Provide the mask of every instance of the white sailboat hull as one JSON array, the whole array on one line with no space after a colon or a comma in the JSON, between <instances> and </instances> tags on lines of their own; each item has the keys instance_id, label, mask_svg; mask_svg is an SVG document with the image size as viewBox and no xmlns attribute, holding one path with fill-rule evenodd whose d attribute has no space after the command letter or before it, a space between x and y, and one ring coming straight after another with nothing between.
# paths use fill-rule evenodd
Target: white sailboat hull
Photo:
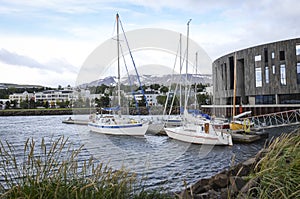
<instances>
[{"instance_id":1,"label":"white sailboat hull","mask_svg":"<svg viewBox=\"0 0 300 199\"><path fill-rule=\"evenodd\" d=\"M230 134L217 131L214 134L210 133L199 132L198 133L196 129L191 129L180 126L182 127L170 128L166 128L164 129L169 137L178 140L185 142L197 144L214 145L232 145L232 138Z\"/></svg>"},{"instance_id":2,"label":"white sailboat hull","mask_svg":"<svg viewBox=\"0 0 300 199\"><path fill-rule=\"evenodd\" d=\"M112 125L109 125L94 123L95 122L90 122L89 121L88 126L91 131L103 134L118 135L123 135L138 136L144 136L149 126L148 124L139 123L133 124Z\"/></svg>"}]
</instances>

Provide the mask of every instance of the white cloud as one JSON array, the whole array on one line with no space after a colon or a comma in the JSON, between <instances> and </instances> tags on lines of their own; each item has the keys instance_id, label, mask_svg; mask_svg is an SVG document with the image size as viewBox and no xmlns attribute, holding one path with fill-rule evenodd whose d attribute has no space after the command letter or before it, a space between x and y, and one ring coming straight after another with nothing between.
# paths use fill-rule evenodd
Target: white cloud
<instances>
[{"instance_id":1,"label":"white cloud","mask_svg":"<svg viewBox=\"0 0 300 199\"><path fill-rule=\"evenodd\" d=\"M242 49L261 44L266 43L298 37L300 34L300 27L296 25L300 17L300 13L297 10L299 2L294 0L283 1L279 1L244 1L238 5L229 4L225 7L229 9L223 9L222 13L220 13L221 18L217 18L216 20L203 23L196 27L192 26L193 30L198 33L194 35L194 39L199 42L202 46L209 54L213 60L221 56L236 50Z\"/></svg>"},{"instance_id":2,"label":"white cloud","mask_svg":"<svg viewBox=\"0 0 300 199\"><path fill-rule=\"evenodd\" d=\"M10 52L4 49L0 49L0 61L2 61L4 63L12 65L24 65L28 67L37 68L43 68L43 65L40 63L29 57L24 56L19 54Z\"/></svg>"},{"instance_id":3,"label":"white cloud","mask_svg":"<svg viewBox=\"0 0 300 199\"><path fill-rule=\"evenodd\" d=\"M1 82L6 83L26 84L37 85L53 87L57 87L59 85L64 86L71 85L75 85L76 74L67 72L65 71L61 72L57 72L43 69L35 68L30 68L25 66L21 66L11 65L0 63L0 76Z\"/></svg>"},{"instance_id":4,"label":"white cloud","mask_svg":"<svg viewBox=\"0 0 300 199\"><path fill-rule=\"evenodd\" d=\"M30 58L36 62L45 66L48 72L50 65L61 65L58 71L70 70L73 74L72 66L79 70L82 64L90 53L98 46L113 35L114 15L119 10L126 31L143 28L162 28L186 34L186 23L189 18L193 19L190 26L190 38L199 43L213 60L223 55L233 51L264 43L296 37L300 36L300 28L297 24L300 17L298 1L294 0L281 1L277 0L271 1L267 0L257 1L248 0L244 1L233 0L217 1L198 1L190 0L184 1L176 0L154 1L138 0L115 1L97 0L87 2L83 0L68 0L64 1L56 0L34 0L30 1L16 0L12 1L4 0L0 7L0 20L8 19L0 29L0 48L5 49L10 52ZM163 56L160 56L161 61L157 60L153 63L145 63L146 59L141 56L142 65L153 64L160 64L165 65ZM23 24L34 22L34 26L27 27Z\"/></svg>"},{"instance_id":5,"label":"white cloud","mask_svg":"<svg viewBox=\"0 0 300 199\"><path fill-rule=\"evenodd\" d=\"M68 40L64 38L52 37L41 37L14 35L6 35L0 34L0 48L6 49L8 51L24 56L30 57L38 62L43 63L51 62L51 60L58 60L56 59L64 60L64 59L72 65L77 68L79 68L87 56L93 49L95 45L89 41L80 41L73 39Z\"/></svg>"},{"instance_id":6,"label":"white cloud","mask_svg":"<svg viewBox=\"0 0 300 199\"><path fill-rule=\"evenodd\" d=\"M5 49L0 49L0 62L2 62L9 65L20 66L24 66L30 68L34 68L38 69L54 71L59 72L64 72L77 73L78 70L73 66L65 60L55 59L52 60L46 63L41 63L37 61L30 57L10 52Z\"/></svg>"},{"instance_id":7,"label":"white cloud","mask_svg":"<svg viewBox=\"0 0 300 199\"><path fill-rule=\"evenodd\" d=\"M1 35L0 38L0 56L1 82L9 82L11 83L24 81L24 83L37 84L53 86L69 84L74 84L78 72L82 64L88 55L94 48L94 44L92 43L73 40L66 40L62 39L45 37L46 38L38 37L5 36ZM7 56L3 57L4 53ZM33 83L35 79L37 82ZM31 74L30 76L25 74Z\"/></svg>"}]
</instances>

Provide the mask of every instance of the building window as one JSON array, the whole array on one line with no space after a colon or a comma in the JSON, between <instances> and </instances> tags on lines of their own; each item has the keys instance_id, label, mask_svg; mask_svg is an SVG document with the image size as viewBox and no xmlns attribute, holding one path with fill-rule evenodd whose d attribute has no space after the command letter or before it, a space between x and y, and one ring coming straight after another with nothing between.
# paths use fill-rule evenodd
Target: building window
<instances>
[{"instance_id":1,"label":"building window","mask_svg":"<svg viewBox=\"0 0 300 199\"><path fill-rule=\"evenodd\" d=\"M300 62L298 62L297 65L297 84L300 84Z\"/></svg>"},{"instance_id":2,"label":"building window","mask_svg":"<svg viewBox=\"0 0 300 199\"><path fill-rule=\"evenodd\" d=\"M296 44L296 55L300 55L300 44Z\"/></svg>"},{"instance_id":3,"label":"building window","mask_svg":"<svg viewBox=\"0 0 300 199\"><path fill-rule=\"evenodd\" d=\"M277 96L279 97L279 103L282 104L300 104L300 94L298 93L296 94L291 94L281 95Z\"/></svg>"},{"instance_id":4,"label":"building window","mask_svg":"<svg viewBox=\"0 0 300 199\"><path fill-rule=\"evenodd\" d=\"M273 95L264 95L266 96L261 95L257 95L256 97L255 95L255 104L275 104L275 96Z\"/></svg>"},{"instance_id":5,"label":"building window","mask_svg":"<svg viewBox=\"0 0 300 199\"><path fill-rule=\"evenodd\" d=\"M268 61L268 51L266 47L264 50L264 60L266 64Z\"/></svg>"},{"instance_id":6,"label":"building window","mask_svg":"<svg viewBox=\"0 0 300 199\"><path fill-rule=\"evenodd\" d=\"M275 53L273 51L271 54L271 58L274 59L275 57Z\"/></svg>"},{"instance_id":7,"label":"building window","mask_svg":"<svg viewBox=\"0 0 300 199\"><path fill-rule=\"evenodd\" d=\"M256 77L255 75L256 81L256 87L262 87L262 75L261 68L256 68L255 71Z\"/></svg>"},{"instance_id":8,"label":"building window","mask_svg":"<svg viewBox=\"0 0 300 199\"><path fill-rule=\"evenodd\" d=\"M215 91L218 91L218 82L216 80L215 85L214 89L215 87ZM218 74L218 70L216 66L215 69L215 74ZM222 65L221 64L221 66L222 66ZM223 71L222 70L222 72L223 72ZM222 77L223 79L223 76Z\"/></svg>"},{"instance_id":9,"label":"building window","mask_svg":"<svg viewBox=\"0 0 300 199\"><path fill-rule=\"evenodd\" d=\"M257 55L256 57L255 55L255 62L261 61L261 55Z\"/></svg>"},{"instance_id":10,"label":"building window","mask_svg":"<svg viewBox=\"0 0 300 199\"><path fill-rule=\"evenodd\" d=\"M269 83L269 68L267 65L265 68L265 82L268 83Z\"/></svg>"},{"instance_id":11,"label":"building window","mask_svg":"<svg viewBox=\"0 0 300 199\"><path fill-rule=\"evenodd\" d=\"M286 71L285 64L281 64L283 65L280 65L280 79L281 85L286 85Z\"/></svg>"},{"instance_id":12,"label":"building window","mask_svg":"<svg viewBox=\"0 0 300 199\"><path fill-rule=\"evenodd\" d=\"M227 65L228 64L224 63L224 67L222 71L222 77L224 77L224 81L222 82L224 82L224 86L225 90L229 89L227 87Z\"/></svg>"},{"instance_id":13,"label":"building window","mask_svg":"<svg viewBox=\"0 0 300 199\"><path fill-rule=\"evenodd\" d=\"M272 73L275 74L276 73L276 69L275 65L272 65Z\"/></svg>"},{"instance_id":14,"label":"building window","mask_svg":"<svg viewBox=\"0 0 300 199\"><path fill-rule=\"evenodd\" d=\"M230 57L229 58L229 79L230 77L229 85L229 89L233 89L234 87L234 57L232 56Z\"/></svg>"},{"instance_id":15,"label":"building window","mask_svg":"<svg viewBox=\"0 0 300 199\"><path fill-rule=\"evenodd\" d=\"M262 95L259 95L255 96L255 104L263 104L263 96Z\"/></svg>"},{"instance_id":16,"label":"building window","mask_svg":"<svg viewBox=\"0 0 300 199\"><path fill-rule=\"evenodd\" d=\"M285 59L285 51L280 51L280 61L286 60Z\"/></svg>"}]
</instances>

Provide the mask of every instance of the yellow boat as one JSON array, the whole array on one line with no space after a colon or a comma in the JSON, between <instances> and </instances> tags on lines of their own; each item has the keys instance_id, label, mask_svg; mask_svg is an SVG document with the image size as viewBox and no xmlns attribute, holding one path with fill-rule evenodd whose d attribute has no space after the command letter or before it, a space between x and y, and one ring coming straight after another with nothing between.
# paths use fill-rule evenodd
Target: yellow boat
<instances>
[{"instance_id":1,"label":"yellow boat","mask_svg":"<svg viewBox=\"0 0 300 199\"><path fill-rule=\"evenodd\" d=\"M238 130L242 130L246 132L249 132L250 131L250 127L253 125L248 118L240 119L241 117L251 114L251 111L247 111L233 117L233 121L231 121L229 125L231 130L238 131Z\"/></svg>"},{"instance_id":2,"label":"yellow boat","mask_svg":"<svg viewBox=\"0 0 300 199\"><path fill-rule=\"evenodd\" d=\"M230 129L231 130L235 130L235 131L239 130L243 130L244 128L243 124L239 123L239 121L232 121L232 123L231 121L229 125Z\"/></svg>"}]
</instances>

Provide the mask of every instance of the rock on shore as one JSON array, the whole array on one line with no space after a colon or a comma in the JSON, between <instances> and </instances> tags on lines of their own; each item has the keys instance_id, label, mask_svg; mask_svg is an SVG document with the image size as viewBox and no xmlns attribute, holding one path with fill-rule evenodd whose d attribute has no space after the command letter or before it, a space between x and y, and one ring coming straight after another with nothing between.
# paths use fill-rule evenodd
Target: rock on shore
<instances>
[{"instance_id":1,"label":"rock on shore","mask_svg":"<svg viewBox=\"0 0 300 199\"><path fill-rule=\"evenodd\" d=\"M236 198L239 194L239 198L245 197L249 189L254 186L257 182L254 180L248 180L248 176L260 160L268 151L267 149L263 149L258 152L256 156L236 165L228 170L223 171L210 178L202 179L197 182L193 185L180 193L180 198L189 199L189 198L198 199L225 198Z\"/></svg>"},{"instance_id":2,"label":"rock on shore","mask_svg":"<svg viewBox=\"0 0 300 199\"><path fill-rule=\"evenodd\" d=\"M213 176L210 178L200 180L190 187L178 194L180 198L188 199L189 198L197 199L212 198L248 198L265 197L266 190L268 197L270 193L275 198L291 197L292 198L299 198L300 195L299 190L299 166L300 149L298 148L300 145L300 128L298 127L295 131L283 134L269 143L268 147L261 150L253 157ZM279 178L275 181L271 180L275 178ZM278 189L278 183L281 184ZM277 185L273 185L276 181ZM268 183L268 187L264 185Z\"/></svg>"}]
</instances>

